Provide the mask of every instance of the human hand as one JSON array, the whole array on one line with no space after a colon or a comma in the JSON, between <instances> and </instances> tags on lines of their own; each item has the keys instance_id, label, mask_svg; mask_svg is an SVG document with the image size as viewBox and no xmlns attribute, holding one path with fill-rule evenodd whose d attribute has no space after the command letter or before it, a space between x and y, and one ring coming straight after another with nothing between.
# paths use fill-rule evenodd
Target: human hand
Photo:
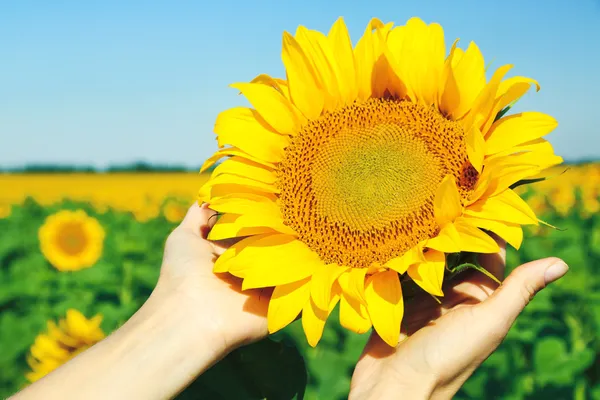
<instances>
[{"instance_id":1,"label":"human hand","mask_svg":"<svg viewBox=\"0 0 600 400\"><path fill-rule=\"evenodd\" d=\"M446 295L440 304L423 292L405 304L406 311L403 323L403 332L397 347L391 348L374 333L367 344L352 377L350 399L392 399L396 398L419 399L450 399L480 364L495 350L505 337L516 318L537 292L566 273L569 269L561 259L547 258L525 264L515 269L500 287L491 279L476 271L470 271L458 282L450 282L444 291ZM500 280L504 276L505 264L505 245L502 241L500 254L482 255L480 260L485 268Z\"/></svg>"},{"instance_id":2,"label":"human hand","mask_svg":"<svg viewBox=\"0 0 600 400\"><path fill-rule=\"evenodd\" d=\"M212 242L206 239L208 232L215 221L216 213L205 204L201 206L194 203L181 223L167 238L159 281L155 291L159 297L174 298L176 306L185 310L191 319L197 320L197 325L209 333L224 355L239 346L259 340L268 335L266 317L271 290L265 289L257 289L241 292L241 280L228 274L213 274L214 260L232 243L222 242Z\"/></svg>"}]
</instances>

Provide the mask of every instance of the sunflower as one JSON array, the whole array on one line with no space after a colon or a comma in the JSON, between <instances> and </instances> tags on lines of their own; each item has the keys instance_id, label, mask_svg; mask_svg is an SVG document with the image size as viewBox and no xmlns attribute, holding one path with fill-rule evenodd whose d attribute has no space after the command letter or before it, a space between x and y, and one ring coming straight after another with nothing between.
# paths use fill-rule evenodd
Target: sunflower
<instances>
[{"instance_id":1,"label":"sunflower","mask_svg":"<svg viewBox=\"0 0 600 400\"><path fill-rule=\"evenodd\" d=\"M184 202L173 199L169 199L163 206L163 214L166 220L173 223L177 223L182 221L188 210L189 206Z\"/></svg>"},{"instance_id":2,"label":"sunflower","mask_svg":"<svg viewBox=\"0 0 600 400\"><path fill-rule=\"evenodd\" d=\"M39 230L39 236L41 251L49 262L57 269L61 271L75 271L89 267L96 263L102 254L105 232L98 221L81 210L72 211L68 210L62 210L48 217L43 225Z\"/></svg>"},{"instance_id":3,"label":"sunflower","mask_svg":"<svg viewBox=\"0 0 600 400\"><path fill-rule=\"evenodd\" d=\"M58 367L104 338L105 335L100 326L103 317L99 314L88 320L80 311L73 309L69 309L66 314L66 318L59 321L58 325L52 320L47 322L47 332L38 335L30 349L30 353L26 360L32 370L25 375L28 381L35 382Z\"/></svg>"},{"instance_id":4,"label":"sunflower","mask_svg":"<svg viewBox=\"0 0 600 400\"><path fill-rule=\"evenodd\" d=\"M506 115L506 111L537 82L521 75L505 79L512 65L500 66L488 81L483 56L474 42L462 50L456 41L446 54L442 26L412 18L402 27L372 19L354 48L345 25L340 17L327 35L300 26L294 36L284 32L282 54L287 80L261 75L250 82L230 85L244 95L253 108L238 107L223 111L214 124L220 150L203 164L203 172L225 156L200 191L199 199L221 214L208 239L241 238L217 260L213 271L243 277L243 289L274 287L268 311L269 332L279 331L302 313L302 324L309 344L315 346L320 339L329 314L339 302L340 325L360 334L372 328L390 345L397 345L404 311L401 279L410 279L434 296L441 296L446 254L459 252L494 253L500 248L484 230L493 232L518 249L522 240L522 225L540 223L534 213L510 186L562 161L543 137L558 125L552 117L535 111Z\"/></svg>"}]
</instances>

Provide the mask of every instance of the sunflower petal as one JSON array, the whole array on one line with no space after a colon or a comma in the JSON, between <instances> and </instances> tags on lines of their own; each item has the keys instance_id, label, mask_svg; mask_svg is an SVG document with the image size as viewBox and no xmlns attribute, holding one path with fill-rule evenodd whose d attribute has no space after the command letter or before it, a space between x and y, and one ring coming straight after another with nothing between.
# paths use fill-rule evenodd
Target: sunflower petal
<instances>
[{"instance_id":1,"label":"sunflower petal","mask_svg":"<svg viewBox=\"0 0 600 400\"><path fill-rule=\"evenodd\" d=\"M322 263L318 256L303 243L297 240L294 236L279 234L265 237L244 247L237 256L229 260L228 271L233 275L244 278L242 289L276 286L301 280L311 275Z\"/></svg>"},{"instance_id":2,"label":"sunflower petal","mask_svg":"<svg viewBox=\"0 0 600 400\"><path fill-rule=\"evenodd\" d=\"M241 91L244 96L252 105L268 125L278 132L287 135L295 133L299 124L292 104L279 91L272 87L259 83L242 83L231 84L230 86Z\"/></svg>"},{"instance_id":3,"label":"sunflower petal","mask_svg":"<svg viewBox=\"0 0 600 400\"><path fill-rule=\"evenodd\" d=\"M439 24L434 23L427 25L420 19L415 17L410 19L405 26L395 28L390 33L388 40L389 47L393 56L392 66L400 79L406 86L407 93L413 102L423 104L427 106L437 105L439 97L439 91L442 83L445 63L445 46L443 30Z\"/></svg>"},{"instance_id":4,"label":"sunflower petal","mask_svg":"<svg viewBox=\"0 0 600 400\"><path fill-rule=\"evenodd\" d=\"M466 220L461 218L455 222L455 225L460 237L461 246L461 250L476 253L496 253L500 251L498 244L488 235L477 227L471 224Z\"/></svg>"},{"instance_id":5,"label":"sunflower petal","mask_svg":"<svg viewBox=\"0 0 600 400\"><path fill-rule=\"evenodd\" d=\"M455 120L462 118L471 108L475 100L485 87L486 83L484 58L476 44L471 42L466 51L454 47L449 56L445 66L447 78L440 108L444 113L450 116Z\"/></svg>"},{"instance_id":6,"label":"sunflower petal","mask_svg":"<svg viewBox=\"0 0 600 400\"><path fill-rule=\"evenodd\" d=\"M315 347L321 339L326 320L331 312L340 300L339 285L334 285L333 292L328 310L327 311L317 308L311 297L304 307L302 314L302 324L308 343L313 347Z\"/></svg>"},{"instance_id":7,"label":"sunflower petal","mask_svg":"<svg viewBox=\"0 0 600 400\"><path fill-rule=\"evenodd\" d=\"M374 328L382 339L389 345L393 347L398 344L401 324L404 313L404 306L401 286L398 275L395 271L391 270L374 274L368 279L365 291L368 312Z\"/></svg>"},{"instance_id":8,"label":"sunflower petal","mask_svg":"<svg viewBox=\"0 0 600 400\"><path fill-rule=\"evenodd\" d=\"M501 82L500 85L494 106L487 120L482 126L481 131L486 133L485 136L489 136L489 130L491 126L495 121L500 112L507 107L512 107L523 95L529 91L533 82L538 83L532 80L532 82L522 81L517 80L513 81L513 77ZM510 86L503 88L503 83L508 81L511 81ZM529 78L516 77L516 78L527 79Z\"/></svg>"},{"instance_id":9,"label":"sunflower petal","mask_svg":"<svg viewBox=\"0 0 600 400\"><path fill-rule=\"evenodd\" d=\"M242 188L254 190L259 193L263 192L268 193L277 193L280 191L274 185L254 180L250 178L243 176L227 174L222 174L212 177L204 184L200 190L209 200L212 196L212 188L221 185L238 186ZM246 190L242 190L242 192L246 192ZM231 186L230 189L234 189ZM210 201L206 200L204 201L208 202Z\"/></svg>"},{"instance_id":10,"label":"sunflower petal","mask_svg":"<svg viewBox=\"0 0 600 400\"><path fill-rule=\"evenodd\" d=\"M274 184L277 178L273 170L260 164L239 156L233 156L223 162L215 168L212 175L213 177L224 173L229 174L247 177L251 179L270 184Z\"/></svg>"},{"instance_id":11,"label":"sunflower petal","mask_svg":"<svg viewBox=\"0 0 600 400\"><path fill-rule=\"evenodd\" d=\"M552 116L538 112L524 112L503 118L494 123L490 129L489 135L486 141L486 155L494 154L508 149L512 147L541 137L549 133L557 127L557 122Z\"/></svg>"},{"instance_id":12,"label":"sunflower petal","mask_svg":"<svg viewBox=\"0 0 600 400\"><path fill-rule=\"evenodd\" d=\"M288 233L287 229L281 228L286 232L278 232L278 230L268 225L280 226L279 221L271 221L263 219L258 222L257 226L251 226L254 224L249 224L248 218L242 221L242 215L232 214L226 214L221 216L211 229L208 235L208 240L219 240L263 234Z\"/></svg>"},{"instance_id":13,"label":"sunflower petal","mask_svg":"<svg viewBox=\"0 0 600 400\"><path fill-rule=\"evenodd\" d=\"M421 245L417 245L410 249L406 253L387 262L384 266L393 270L401 274L405 273L410 266L425 261L425 258L423 253L423 249Z\"/></svg>"},{"instance_id":14,"label":"sunflower petal","mask_svg":"<svg viewBox=\"0 0 600 400\"><path fill-rule=\"evenodd\" d=\"M531 208L513 191L509 189L493 197L482 199L467 207L465 214L478 218L487 219L525 225L529 224L538 225L538 220Z\"/></svg>"},{"instance_id":15,"label":"sunflower petal","mask_svg":"<svg viewBox=\"0 0 600 400\"><path fill-rule=\"evenodd\" d=\"M296 33L295 38L305 51L312 65L322 87L325 97L324 110L332 110L338 107L341 102L337 77L334 67L335 60L328 40L320 31L309 30L302 26L299 26Z\"/></svg>"},{"instance_id":16,"label":"sunflower petal","mask_svg":"<svg viewBox=\"0 0 600 400\"><path fill-rule=\"evenodd\" d=\"M339 315L340 323L343 327L359 334L367 332L371 327L371 323L364 305L356 301L342 292L340 299L340 311Z\"/></svg>"},{"instance_id":17,"label":"sunflower petal","mask_svg":"<svg viewBox=\"0 0 600 400\"><path fill-rule=\"evenodd\" d=\"M231 260L239 254L245 247L249 246L258 241L268 236L272 235L272 233L265 234L259 234L245 238L233 244L224 251L216 260L213 267L213 273L221 273L228 272L229 265Z\"/></svg>"},{"instance_id":18,"label":"sunflower petal","mask_svg":"<svg viewBox=\"0 0 600 400\"><path fill-rule=\"evenodd\" d=\"M316 306L323 310L327 310L332 296L332 290L336 281L341 274L348 270L348 267L343 267L333 264L327 264L316 268L312 277L311 290L311 296Z\"/></svg>"},{"instance_id":19,"label":"sunflower petal","mask_svg":"<svg viewBox=\"0 0 600 400\"><path fill-rule=\"evenodd\" d=\"M460 242L460 237L456 228L453 223L449 223L444 226L436 236L430 239L426 243L426 247L447 253L452 253L461 251Z\"/></svg>"},{"instance_id":20,"label":"sunflower petal","mask_svg":"<svg viewBox=\"0 0 600 400\"><path fill-rule=\"evenodd\" d=\"M500 82L512 67L512 65L504 65L496 70L494 74L486 86L483 88L474 101L470 111L466 115L463 119L462 122L465 129L467 132L474 124L480 131L491 114L495 101L496 95ZM485 134L485 130L481 132Z\"/></svg>"},{"instance_id":21,"label":"sunflower petal","mask_svg":"<svg viewBox=\"0 0 600 400\"><path fill-rule=\"evenodd\" d=\"M305 51L295 38L287 32L284 32L283 39L282 60L286 70L290 94L292 100L294 104L302 113L307 119L312 120L317 118L321 115L325 102L325 97L318 78Z\"/></svg>"},{"instance_id":22,"label":"sunflower petal","mask_svg":"<svg viewBox=\"0 0 600 400\"><path fill-rule=\"evenodd\" d=\"M365 280L367 268L351 268L339 276L338 281L342 289L346 296L354 301L364 304L366 304L366 302L364 294Z\"/></svg>"},{"instance_id":23,"label":"sunflower petal","mask_svg":"<svg viewBox=\"0 0 600 400\"><path fill-rule=\"evenodd\" d=\"M462 207L460 199L460 195L457 188L454 176L448 175L444 177L437 190L434 202L434 213L436 221L442 228L445 225L452 222L462 214Z\"/></svg>"},{"instance_id":24,"label":"sunflower petal","mask_svg":"<svg viewBox=\"0 0 600 400\"><path fill-rule=\"evenodd\" d=\"M469 160L478 173L482 172L483 165L485 153L485 141L483 136L477 127L474 126L473 125L466 135L466 145L467 153Z\"/></svg>"},{"instance_id":25,"label":"sunflower petal","mask_svg":"<svg viewBox=\"0 0 600 400\"><path fill-rule=\"evenodd\" d=\"M268 329L269 333L274 333L285 327L295 320L309 300L310 294L310 277L306 279L288 284L276 286L269 301L267 320L268 318Z\"/></svg>"},{"instance_id":26,"label":"sunflower petal","mask_svg":"<svg viewBox=\"0 0 600 400\"><path fill-rule=\"evenodd\" d=\"M246 158L257 163L265 166L270 168L274 166L274 164L270 162L262 160L253 156L252 156L238 148L234 147L229 147L217 151L202 164L200 171L200 173L204 173L210 168L218 162L221 158L229 156L238 156Z\"/></svg>"},{"instance_id":27,"label":"sunflower petal","mask_svg":"<svg viewBox=\"0 0 600 400\"><path fill-rule=\"evenodd\" d=\"M468 215L465 215L464 219L470 223L470 224L492 232L496 234L516 249L519 249L523 240L523 230L520 225L516 224L472 217Z\"/></svg>"},{"instance_id":28,"label":"sunflower petal","mask_svg":"<svg viewBox=\"0 0 600 400\"><path fill-rule=\"evenodd\" d=\"M443 296L442 287L445 268L446 263L445 258L445 253L431 249L425 253L425 260L427 261L416 264L414 264L409 267L407 272L411 279L423 289L429 293L436 296Z\"/></svg>"},{"instance_id":29,"label":"sunflower petal","mask_svg":"<svg viewBox=\"0 0 600 400\"><path fill-rule=\"evenodd\" d=\"M334 56L338 64L337 72L339 75L339 82L344 82L340 86L340 90L343 104L350 104L357 98L356 74L354 56L352 45L348 31L343 19L340 17L333 25L328 35L330 41Z\"/></svg>"},{"instance_id":30,"label":"sunflower petal","mask_svg":"<svg viewBox=\"0 0 600 400\"><path fill-rule=\"evenodd\" d=\"M373 31L377 31L386 27L379 19L373 18L368 25L363 35L358 41L354 50L355 68L356 73L358 98L362 100L368 99L372 94L372 77L375 63L384 52L383 42L377 40L377 36Z\"/></svg>"}]
</instances>

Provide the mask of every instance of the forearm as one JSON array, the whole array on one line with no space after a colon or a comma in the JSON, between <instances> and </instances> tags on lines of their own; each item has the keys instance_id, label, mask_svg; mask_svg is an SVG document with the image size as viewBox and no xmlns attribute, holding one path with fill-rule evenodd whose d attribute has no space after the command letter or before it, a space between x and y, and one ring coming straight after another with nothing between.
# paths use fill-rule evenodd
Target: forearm
<instances>
[{"instance_id":1,"label":"forearm","mask_svg":"<svg viewBox=\"0 0 600 400\"><path fill-rule=\"evenodd\" d=\"M14 400L38 399L129 399L133 398L152 399L160 399L171 398L194 379L226 354L226 350L219 339L212 336L201 323L201 318L190 318L189 311L182 307L180 302L157 290L137 313L118 330L105 339L13 397Z\"/></svg>"}]
</instances>

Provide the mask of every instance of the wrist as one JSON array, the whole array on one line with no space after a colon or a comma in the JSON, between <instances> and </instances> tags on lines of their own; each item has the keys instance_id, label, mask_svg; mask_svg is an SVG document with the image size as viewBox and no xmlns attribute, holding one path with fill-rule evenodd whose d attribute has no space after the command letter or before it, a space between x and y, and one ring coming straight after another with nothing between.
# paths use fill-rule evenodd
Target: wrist
<instances>
[{"instance_id":1,"label":"wrist","mask_svg":"<svg viewBox=\"0 0 600 400\"><path fill-rule=\"evenodd\" d=\"M128 323L133 322L135 317L148 326L161 325L167 335L179 344L178 348L182 351L185 349L185 356L205 360L207 366L204 370L231 352L233 348L224 337L220 324L215 323L203 310L208 305L200 305L197 300L184 291L165 287L159 283L146 302Z\"/></svg>"}]
</instances>

